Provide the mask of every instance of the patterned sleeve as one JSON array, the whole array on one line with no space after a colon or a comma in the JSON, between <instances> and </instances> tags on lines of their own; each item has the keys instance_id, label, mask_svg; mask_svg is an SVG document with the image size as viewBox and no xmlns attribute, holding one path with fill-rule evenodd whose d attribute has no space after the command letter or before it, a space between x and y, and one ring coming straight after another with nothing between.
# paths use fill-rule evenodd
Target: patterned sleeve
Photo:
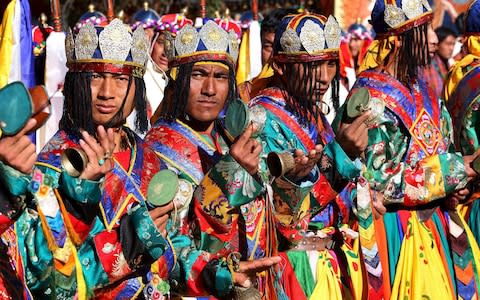
<instances>
[{"instance_id":1,"label":"patterned sleeve","mask_svg":"<svg viewBox=\"0 0 480 300\"><path fill-rule=\"evenodd\" d=\"M0 162L0 235L9 227L10 227L21 214L25 208L26 188L30 181L31 177L23 174L7 166Z\"/></svg>"},{"instance_id":2,"label":"patterned sleeve","mask_svg":"<svg viewBox=\"0 0 480 300\"><path fill-rule=\"evenodd\" d=\"M379 126L369 130L369 144L366 151L366 165L368 170L366 176L377 191L383 191L385 204L399 204L409 206L421 205L444 197L465 185L467 178L464 168L463 157L455 153L446 153L429 156L422 159L411 157L407 158L409 163L405 162L410 143L410 139L399 121L393 114L386 110L384 118Z\"/></svg>"}]
</instances>

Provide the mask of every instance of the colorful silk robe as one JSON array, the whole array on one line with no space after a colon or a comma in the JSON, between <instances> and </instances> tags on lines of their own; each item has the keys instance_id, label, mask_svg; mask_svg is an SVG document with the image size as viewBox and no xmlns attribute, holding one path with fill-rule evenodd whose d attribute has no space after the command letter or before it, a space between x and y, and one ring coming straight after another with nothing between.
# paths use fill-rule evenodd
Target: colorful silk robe
<instances>
[{"instance_id":1,"label":"colorful silk robe","mask_svg":"<svg viewBox=\"0 0 480 300\"><path fill-rule=\"evenodd\" d=\"M316 124L311 124L307 127L300 125L299 119L289 111L286 105L285 93L277 88L269 88L264 90L251 102L250 115L260 117L265 114L264 127L259 137L264 147L264 156L272 151L281 152L299 149L307 152L314 148L317 143L324 146L323 155L319 164L320 170L319 179L315 184L309 194L309 204L303 218L292 219L292 211L277 209L276 213L284 228L289 228L285 224L297 224L297 230L286 231L278 230L289 242L300 239L308 229L318 235L334 240L336 245L330 249L321 251L288 251L287 255L297 278L306 296L315 299L319 297L327 297L331 299L361 298L362 292L362 275L358 253L344 242L342 233L351 232L343 227L350 221L352 182L359 174L359 170L335 140L334 134L329 124L323 116ZM292 200L284 197L285 203L279 207L289 206Z\"/></svg>"},{"instance_id":2,"label":"colorful silk robe","mask_svg":"<svg viewBox=\"0 0 480 300\"><path fill-rule=\"evenodd\" d=\"M477 261L473 258L478 252L478 247L472 237L467 225L459 218L456 211L447 211L442 208L442 203L448 195L465 186L467 178L464 169L462 156L449 151L451 126L448 112L423 81L414 82L408 88L388 74L374 71L366 71L361 73L351 93L355 93L357 88L367 88L372 96L384 102L386 107L384 112L369 129L369 141L366 153L366 166L361 179L357 185L357 205L360 239L368 277L370 298L404 299L420 295L433 299L447 297L469 299L478 292ZM382 216L374 213L373 204L382 200L388 211Z\"/></svg>"},{"instance_id":3,"label":"colorful silk robe","mask_svg":"<svg viewBox=\"0 0 480 300\"><path fill-rule=\"evenodd\" d=\"M228 150L227 139L221 125L217 122L211 134L198 133L180 120L170 121L159 119L148 133L145 139L145 143L154 150L159 157L173 170L177 173L180 179L188 183L194 190L201 183L206 173L217 163ZM225 296L233 289L231 277L224 259L214 251L205 251L206 247L196 247L194 236L200 236L197 216L194 215L194 201L189 200L178 213L178 218L168 226L169 235L176 250L179 268L175 268L174 274L172 274L173 282L179 285L173 288L179 293L193 295L206 295L211 294L219 296Z\"/></svg>"},{"instance_id":4,"label":"colorful silk robe","mask_svg":"<svg viewBox=\"0 0 480 300\"><path fill-rule=\"evenodd\" d=\"M459 81L454 90L452 95L447 103L447 106L452 117L455 130L454 133L456 148L465 155L472 155L480 146L480 115L479 111L480 105L480 61L476 61L468 66L468 70L463 78ZM462 206L461 210L469 225L477 241L480 241L480 222L479 218L480 210L480 201L476 201L480 198L480 193L479 186L475 184L472 197L470 197L469 204Z\"/></svg>"},{"instance_id":5,"label":"colorful silk robe","mask_svg":"<svg viewBox=\"0 0 480 300\"><path fill-rule=\"evenodd\" d=\"M32 178L30 189L37 203L37 211L32 210L20 218L18 231L20 243L25 249L22 254L25 263L26 281L34 296L42 298L76 298L83 299L87 297L127 299L135 298L142 290L144 285L142 279L134 276L146 275L151 263L161 258L165 259L166 277L174 263L172 250L169 243L158 232L145 207L146 189L150 180L162 166L153 151L145 147L141 139L125 127L132 145L130 167L126 171L116 159L114 168L101 183L73 178L63 171L60 161L61 152L68 147L78 147L78 137L73 134L62 131L57 132L40 153Z\"/></svg>"},{"instance_id":6,"label":"colorful silk robe","mask_svg":"<svg viewBox=\"0 0 480 300\"><path fill-rule=\"evenodd\" d=\"M281 230L288 236L297 232L301 228L296 228L297 223L291 224L293 217L302 220L298 222L306 229L307 223L305 218L309 203L302 200L311 188L311 183L304 182L304 188L285 181L282 182L283 186L274 185L274 190L281 191L275 199L283 204L281 208L285 223L272 214L271 202L265 200L266 191L260 178L252 178L228 153L228 137L220 124L216 124L214 132L209 136L199 134L180 121L168 122L160 120L149 133L146 138L147 143L184 178L190 181L196 187L190 209L189 218L180 226L185 240L189 237L194 240L194 244L184 243L183 248L176 243L179 238L172 238L180 263L189 275L186 279L188 292L197 295L212 293L217 296L225 297L232 289L231 275L226 266L225 257L233 251L240 251L244 260L273 255L277 250L276 230ZM281 197L291 197L296 214L292 210ZM262 287L270 283L270 291L274 294L273 280L261 282ZM266 167L262 160L261 168L263 173Z\"/></svg>"},{"instance_id":7,"label":"colorful silk robe","mask_svg":"<svg viewBox=\"0 0 480 300\"><path fill-rule=\"evenodd\" d=\"M31 296L25 285L22 261L18 246L18 242L14 223L23 212L25 208L25 193L20 191L26 191L26 187L30 180L30 176L25 175L7 166L0 162L0 263L0 299L31 299Z\"/></svg>"}]
</instances>

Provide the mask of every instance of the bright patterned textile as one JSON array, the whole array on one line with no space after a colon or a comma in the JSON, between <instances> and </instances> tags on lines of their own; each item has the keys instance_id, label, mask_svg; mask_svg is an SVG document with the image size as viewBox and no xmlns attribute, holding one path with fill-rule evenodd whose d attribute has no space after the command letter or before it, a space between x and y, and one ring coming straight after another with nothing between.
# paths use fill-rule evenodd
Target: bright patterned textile
<instances>
[{"instance_id":1,"label":"bright patterned textile","mask_svg":"<svg viewBox=\"0 0 480 300\"><path fill-rule=\"evenodd\" d=\"M24 278L22 260L18 248L17 238L14 223L22 213L24 209L25 193L18 193L21 189L25 190L26 183L30 181L30 177L19 172L7 166L0 162L0 178L2 179L0 183L0 299L31 299L30 294L24 283ZM11 193L12 190L17 192L16 196Z\"/></svg>"},{"instance_id":2,"label":"bright patterned textile","mask_svg":"<svg viewBox=\"0 0 480 300\"><path fill-rule=\"evenodd\" d=\"M17 228L19 243L23 248L22 255L25 266L26 281L34 296L44 299L49 298L74 298L84 299L88 297L129 299L138 296L144 285L141 277L135 278L132 273L138 276L146 275L151 263L159 259L167 259L163 264L165 279L175 262L171 246L158 232L145 207L146 189L150 180L163 166L153 151L145 147L141 139L128 129L124 128L132 145L129 170L123 169L116 160L114 168L100 183L71 177L61 168L60 157L62 151L68 147L79 147L78 136L64 131L57 132L40 154L32 178L30 190L37 202L37 211L30 209L20 217Z\"/></svg>"},{"instance_id":3,"label":"bright patterned textile","mask_svg":"<svg viewBox=\"0 0 480 300\"><path fill-rule=\"evenodd\" d=\"M445 108L423 81L414 82L408 88L388 74L374 71L362 72L350 94L355 93L358 88L367 88L371 96L384 102L386 107L384 112L369 129L369 143L365 155L365 168L357 186L357 211L361 246L368 276L369 287L368 294L370 298L405 299L424 297L435 299L438 294L449 298L456 296L469 300L478 290L477 266L473 255L478 255L476 243L468 233L469 229L463 224L455 211L447 211L442 205L448 195L465 186L466 180L462 156L450 151L450 118ZM388 211L383 215L377 214L374 206L377 201L382 201Z\"/></svg>"}]
</instances>

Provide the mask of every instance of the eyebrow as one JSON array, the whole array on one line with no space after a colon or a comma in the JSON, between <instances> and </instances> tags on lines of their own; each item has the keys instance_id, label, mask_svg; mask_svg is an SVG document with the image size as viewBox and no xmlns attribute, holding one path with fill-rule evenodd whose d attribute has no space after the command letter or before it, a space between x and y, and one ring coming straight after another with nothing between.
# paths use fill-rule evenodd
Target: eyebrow
<instances>
[{"instance_id":1,"label":"eyebrow","mask_svg":"<svg viewBox=\"0 0 480 300\"><path fill-rule=\"evenodd\" d=\"M193 70L192 68L192 73L195 72L199 72L203 74L201 75L208 75L210 72L210 70L204 67L200 66L194 66ZM217 70L219 71L215 71L214 74L215 77L222 76L228 76L228 71L224 70Z\"/></svg>"}]
</instances>

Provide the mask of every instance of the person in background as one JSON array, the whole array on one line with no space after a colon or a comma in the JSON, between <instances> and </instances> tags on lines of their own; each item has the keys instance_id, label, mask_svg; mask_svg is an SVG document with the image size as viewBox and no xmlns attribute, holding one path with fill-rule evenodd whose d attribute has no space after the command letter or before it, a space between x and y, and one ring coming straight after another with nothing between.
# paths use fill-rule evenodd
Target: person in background
<instances>
[{"instance_id":1,"label":"person in background","mask_svg":"<svg viewBox=\"0 0 480 300\"><path fill-rule=\"evenodd\" d=\"M357 73L359 68L362 63L368 48L373 40L372 36L367 28L357 21L348 28L347 32L341 42L340 49L340 74L342 82L346 89L349 91L355 82Z\"/></svg>"}]
</instances>

